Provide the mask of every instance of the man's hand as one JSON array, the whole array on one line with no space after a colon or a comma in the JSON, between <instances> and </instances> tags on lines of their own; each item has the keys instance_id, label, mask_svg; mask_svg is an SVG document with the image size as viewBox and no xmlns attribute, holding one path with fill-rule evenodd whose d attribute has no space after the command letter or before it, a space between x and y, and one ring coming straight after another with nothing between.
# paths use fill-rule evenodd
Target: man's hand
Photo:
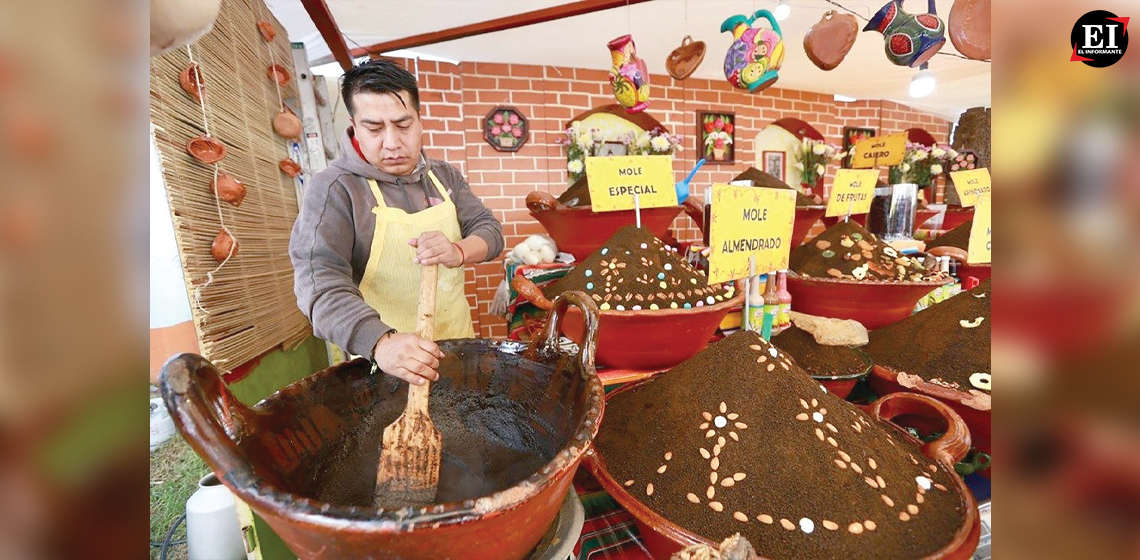
<instances>
[{"instance_id":1,"label":"man's hand","mask_svg":"<svg viewBox=\"0 0 1140 560\"><path fill-rule=\"evenodd\" d=\"M393 332L380 338L373 352L373 357L382 371L413 384L422 385L427 381L436 381L439 377L437 369L444 354L434 342L410 333L397 333Z\"/></svg>"},{"instance_id":2,"label":"man's hand","mask_svg":"<svg viewBox=\"0 0 1140 560\"><path fill-rule=\"evenodd\" d=\"M414 259L414 264L427 265L439 264L449 268L455 268L463 265L463 255L461 250L440 231L430 231L424 233L418 238L409 239L408 243L412 246L417 248L417 253Z\"/></svg>"}]
</instances>

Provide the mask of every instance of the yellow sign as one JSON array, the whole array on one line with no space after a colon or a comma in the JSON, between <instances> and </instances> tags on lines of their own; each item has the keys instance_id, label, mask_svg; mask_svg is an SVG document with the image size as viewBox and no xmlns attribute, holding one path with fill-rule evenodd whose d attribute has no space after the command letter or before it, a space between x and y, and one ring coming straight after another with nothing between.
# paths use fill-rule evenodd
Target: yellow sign
<instances>
[{"instance_id":1,"label":"yellow sign","mask_svg":"<svg viewBox=\"0 0 1140 560\"><path fill-rule=\"evenodd\" d=\"M970 170L951 172L950 175L963 207L975 206L983 194L991 193L991 178L987 168L979 168Z\"/></svg>"},{"instance_id":2,"label":"yellow sign","mask_svg":"<svg viewBox=\"0 0 1140 560\"><path fill-rule=\"evenodd\" d=\"M973 219L967 253L967 264L983 264L991 262L991 194L984 194L977 202Z\"/></svg>"},{"instance_id":3,"label":"yellow sign","mask_svg":"<svg viewBox=\"0 0 1140 560\"><path fill-rule=\"evenodd\" d=\"M635 193L642 208L678 206L673 173L671 155L654 156L618 156L586 158L586 169L593 211L600 212L635 209Z\"/></svg>"},{"instance_id":4,"label":"yellow sign","mask_svg":"<svg viewBox=\"0 0 1140 560\"><path fill-rule=\"evenodd\" d=\"M790 244L795 212L795 190L746 187L717 184L713 186L710 232L709 283L718 283L750 276L749 257L754 257L754 274L763 274L787 267L791 248Z\"/></svg>"},{"instance_id":5,"label":"yellow sign","mask_svg":"<svg viewBox=\"0 0 1140 560\"><path fill-rule=\"evenodd\" d=\"M897 165L902 162L906 147L906 136L902 134L895 134L887 136L867 138L859 141L852 147L852 168L861 169L876 167Z\"/></svg>"},{"instance_id":6,"label":"yellow sign","mask_svg":"<svg viewBox=\"0 0 1140 560\"><path fill-rule=\"evenodd\" d=\"M857 170L849 169L839 169L836 173L825 213L825 217L841 216L852 214L864 214L869 212L875 186L880 172L876 169Z\"/></svg>"}]
</instances>

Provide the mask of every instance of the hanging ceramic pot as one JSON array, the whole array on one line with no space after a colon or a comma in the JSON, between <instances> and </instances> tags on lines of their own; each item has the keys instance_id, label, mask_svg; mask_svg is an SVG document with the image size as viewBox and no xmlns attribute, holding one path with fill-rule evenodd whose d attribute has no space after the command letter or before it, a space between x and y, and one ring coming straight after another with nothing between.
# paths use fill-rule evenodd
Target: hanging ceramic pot
<instances>
[{"instance_id":1,"label":"hanging ceramic pot","mask_svg":"<svg viewBox=\"0 0 1140 560\"><path fill-rule=\"evenodd\" d=\"M837 67L844 59L854 44L859 28L855 16L848 14L839 14L832 9L823 15L818 23L814 25L804 34L804 49L810 61L822 70L829 71Z\"/></svg>"},{"instance_id":2,"label":"hanging ceramic pot","mask_svg":"<svg viewBox=\"0 0 1140 560\"><path fill-rule=\"evenodd\" d=\"M752 92L759 92L775 83L784 58L784 47L781 30L774 16L768 10L759 10L750 17L738 15L726 19L721 26L721 32L731 32L734 39L726 55L724 66L725 78L735 87ZM765 18L769 23L771 29L751 27L758 18Z\"/></svg>"},{"instance_id":3,"label":"hanging ceramic pot","mask_svg":"<svg viewBox=\"0 0 1140 560\"><path fill-rule=\"evenodd\" d=\"M202 85L199 64L191 62L180 74L179 79L181 87L196 103L202 104Z\"/></svg>"},{"instance_id":4,"label":"hanging ceramic pot","mask_svg":"<svg viewBox=\"0 0 1140 560\"><path fill-rule=\"evenodd\" d=\"M283 106L273 121L273 127L275 132L279 135L285 138L299 138L302 132L303 128L301 120L288 108Z\"/></svg>"},{"instance_id":5,"label":"hanging ceramic pot","mask_svg":"<svg viewBox=\"0 0 1140 560\"><path fill-rule=\"evenodd\" d=\"M991 44L990 0L956 0L951 8L947 21L948 35L955 48L963 55L969 58L977 60L990 60Z\"/></svg>"},{"instance_id":6,"label":"hanging ceramic pot","mask_svg":"<svg viewBox=\"0 0 1140 560\"><path fill-rule=\"evenodd\" d=\"M189 140L187 144L187 152L194 158L207 165L216 163L226 157L227 149L223 143L207 135L200 135Z\"/></svg>"},{"instance_id":7,"label":"hanging ceramic pot","mask_svg":"<svg viewBox=\"0 0 1140 560\"><path fill-rule=\"evenodd\" d=\"M649 75L645 61L637 56L635 45L630 35L624 35L609 42L607 46L611 52L612 64L610 79L614 95L618 102L630 113L635 113L643 111L648 107L649 89Z\"/></svg>"},{"instance_id":8,"label":"hanging ceramic pot","mask_svg":"<svg viewBox=\"0 0 1140 560\"><path fill-rule=\"evenodd\" d=\"M284 88L289 82L291 78L290 72L284 67L279 64L274 64L268 68L267 73L268 77Z\"/></svg>"},{"instance_id":9,"label":"hanging ceramic pot","mask_svg":"<svg viewBox=\"0 0 1140 560\"><path fill-rule=\"evenodd\" d=\"M223 229L217 235L211 246L211 254L216 261L220 263L225 261L227 258L236 257L239 250L239 244L227 231Z\"/></svg>"},{"instance_id":10,"label":"hanging ceramic pot","mask_svg":"<svg viewBox=\"0 0 1140 560\"><path fill-rule=\"evenodd\" d=\"M279 161L279 169L291 177L296 178L301 173L302 169L299 164L290 158Z\"/></svg>"},{"instance_id":11,"label":"hanging ceramic pot","mask_svg":"<svg viewBox=\"0 0 1140 560\"><path fill-rule=\"evenodd\" d=\"M220 8L221 0L150 0L150 55L155 56L192 42L211 30Z\"/></svg>"},{"instance_id":12,"label":"hanging ceramic pot","mask_svg":"<svg viewBox=\"0 0 1140 560\"><path fill-rule=\"evenodd\" d=\"M256 24L259 32L266 42L272 42L276 36L277 33L272 24L263 20Z\"/></svg>"},{"instance_id":13,"label":"hanging ceramic pot","mask_svg":"<svg viewBox=\"0 0 1140 560\"><path fill-rule=\"evenodd\" d=\"M686 35L682 42L681 46L673 50L666 61L666 68L669 74L676 80L683 80L689 77L703 61L706 50L705 42L699 41L693 41L690 35Z\"/></svg>"},{"instance_id":14,"label":"hanging ceramic pot","mask_svg":"<svg viewBox=\"0 0 1140 560\"><path fill-rule=\"evenodd\" d=\"M220 172L217 177L212 183L212 190L219 199L238 208L246 195L246 189L242 183L227 173Z\"/></svg>"},{"instance_id":15,"label":"hanging ceramic pot","mask_svg":"<svg viewBox=\"0 0 1140 560\"><path fill-rule=\"evenodd\" d=\"M884 34L886 55L891 62L900 66L918 67L936 54L945 43L945 24L936 14L935 0L928 0L928 14L909 14L902 9L902 0L893 0L881 8L862 30L865 31L876 31Z\"/></svg>"}]
</instances>

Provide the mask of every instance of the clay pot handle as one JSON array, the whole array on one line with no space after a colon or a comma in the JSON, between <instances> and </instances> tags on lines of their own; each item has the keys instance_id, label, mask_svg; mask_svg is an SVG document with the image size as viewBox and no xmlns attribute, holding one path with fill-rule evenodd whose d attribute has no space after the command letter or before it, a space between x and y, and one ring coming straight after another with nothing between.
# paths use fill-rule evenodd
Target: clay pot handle
<instances>
[{"instance_id":1,"label":"clay pot handle","mask_svg":"<svg viewBox=\"0 0 1140 560\"><path fill-rule=\"evenodd\" d=\"M566 208L567 207L549 193L541 191L535 191L530 193L526 197L526 207L533 212L537 212L549 210L554 210Z\"/></svg>"},{"instance_id":2,"label":"clay pot handle","mask_svg":"<svg viewBox=\"0 0 1140 560\"><path fill-rule=\"evenodd\" d=\"M218 369L209 361L197 354L185 353L170 359L163 367L159 384L163 398L172 418L184 438L221 478L232 471L249 469L249 463L237 446L236 439L253 431L256 412L242 404L227 388Z\"/></svg>"},{"instance_id":3,"label":"clay pot handle","mask_svg":"<svg viewBox=\"0 0 1140 560\"><path fill-rule=\"evenodd\" d=\"M514 288L518 292L528 301L545 311L550 311L554 305L531 280L520 274L516 274L512 279L511 283Z\"/></svg>"},{"instance_id":4,"label":"clay pot handle","mask_svg":"<svg viewBox=\"0 0 1140 560\"><path fill-rule=\"evenodd\" d=\"M597 333L599 321L599 311L596 305L588 295L580 291L571 291L562 294L555 299L540 339L536 340L532 348L544 353L557 353L559 349L559 344L562 320L571 304L579 308L583 315L585 327L585 334L579 346L578 361L586 371L592 371L594 367Z\"/></svg>"},{"instance_id":5,"label":"clay pot handle","mask_svg":"<svg viewBox=\"0 0 1140 560\"><path fill-rule=\"evenodd\" d=\"M940 246L927 250L926 252L931 255L937 257L945 256L947 255L961 263L967 263L967 251L957 247L947 246Z\"/></svg>"},{"instance_id":6,"label":"clay pot handle","mask_svg":"<svg viewBox=\"0 0 1140 560\"><path fill-rule=\"evenodd\" d=\"M922 452L929 457L953 465L965 457L971 446L971 439L969 431L965 423L959 415L947 405L933 398L912 393L899 392L888 395L876 401L872 409L873 417L883 421L889 421L901 415L941 416L947 426L946 433L934 441L923 445Z\"/></svg>"},{"instance_id":7,"label":"clay pot handle","mask_svg":"<svg viewBox=\"0 0 1140 560\"><path fill-rule=\"evenodd\" d=\"M691 35L687 35L683 38L682 43L682 45L680 46L684 47L688 46L693 43L693 39L692 41Z\"/></svg>"},{"instance_id":8,"label":"clay pot handle","mask_svg":"<svg viewBox=\"0 0 1140 560\"><path fill-rule=\"evenodd\" d=\"M682 203L684 213L692 219L698 229L703 230L704 226L704 207L691 196Z\"/></svg>"}]
</instances>

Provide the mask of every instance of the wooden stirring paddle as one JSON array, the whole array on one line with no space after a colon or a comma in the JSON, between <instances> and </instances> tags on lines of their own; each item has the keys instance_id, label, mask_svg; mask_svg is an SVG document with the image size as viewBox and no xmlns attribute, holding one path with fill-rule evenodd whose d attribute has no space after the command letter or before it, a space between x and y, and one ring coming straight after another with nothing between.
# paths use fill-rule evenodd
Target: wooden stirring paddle
<instances>
[{"instance_id":1,"label":"wooden stirring paddle","mask_svg":"<svg viewBox=\"0 0 1140 560\"><path fill-rule=\"evenodd\" d=\"M404 412L391 424L385 428L373 503L378 507L393 508L429 505L436 497L441 459L442 445L441 435L432 422L429 413L430 382L421 385L409 384L407 405ZM433 340L438 265L423 266L420 297L417 314L417 334L427 340Z\"/></svg>"}]
</instances>

